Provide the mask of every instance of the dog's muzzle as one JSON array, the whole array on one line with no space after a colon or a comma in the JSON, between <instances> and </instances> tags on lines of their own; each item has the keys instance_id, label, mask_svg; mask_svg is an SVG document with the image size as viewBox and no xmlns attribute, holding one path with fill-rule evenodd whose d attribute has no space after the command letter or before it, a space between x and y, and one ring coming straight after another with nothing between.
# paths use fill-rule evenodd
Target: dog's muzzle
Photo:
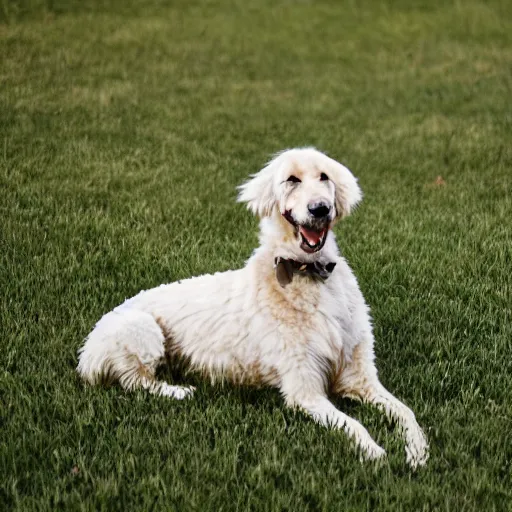
<instances>
[{"instance_id":1,"label":"dog's muzzle","mask_svg":"<svg viewBox=\"0 0 512 512\"><path fill-rule=\"evenodd\" d=\"M303 251L307 253L315 253L322 249L325 243L330 225L331 217L330 219L331 208L323 203L314 203L308 206L312 218L310 222L302 224L298 224L295 220L290 210L286 210L282 215L296 230L296 234L300 239L300 246Z\"/></svg>"}]
</instances>

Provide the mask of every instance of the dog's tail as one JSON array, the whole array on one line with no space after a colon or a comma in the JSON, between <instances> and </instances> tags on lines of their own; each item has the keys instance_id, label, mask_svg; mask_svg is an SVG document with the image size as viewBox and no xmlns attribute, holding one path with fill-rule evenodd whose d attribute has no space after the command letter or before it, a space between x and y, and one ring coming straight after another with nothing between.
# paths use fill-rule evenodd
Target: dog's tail
<instances>
[{"instance_id":1,"label":"dog's tail","mask_svg":"<svg viewBox=\"0 0 512 512\"><path fill-rule=\"evenodd\" d=\"M165 357L164 334L153 316L145 312L129 308L118 308L104 316L96 325L79 351L79 360L77 370L83 380L93 385L103 382L118 382L126 390L141 388L145 389L154 394L181 399L191 394L192 389L180 386L173 386L155 379L155 370Z\"/></svg>"}]
</instances>

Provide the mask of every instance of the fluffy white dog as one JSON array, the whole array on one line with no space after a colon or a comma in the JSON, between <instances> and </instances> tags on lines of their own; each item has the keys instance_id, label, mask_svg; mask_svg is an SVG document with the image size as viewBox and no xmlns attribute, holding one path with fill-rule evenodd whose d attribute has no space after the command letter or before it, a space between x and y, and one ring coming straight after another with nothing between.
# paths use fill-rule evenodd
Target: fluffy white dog
<instances>
[{"instance_id":1,"label":"fluffy white dog","mask_svg":"<svg viewBox=\"0 0 512 512\"><path fill-rule=\"evenodd\" d=\"M406 443L407 460L412 467L425 464L428 457L427 441L412 411L387 391L379 381L374 363L374 338L368 309L354 276L345 259L341 257L331 228L337 220L349 214L362 197L357 181L347 168L313 148L285 150L239 188L239 199L261 218L260 244L243 269L195 277L141 292L101 318L80 350L78 373L92 385L106 379L118 381L124 389L143 388L154 394L180 399L192 395L193 388L167 384L155 379L155 369L167 358L174 364L185 362L188 368L216 379L228 379L237 383L274 386L280 390L288 406L300 408L322 425L344 430L354 441L364 459L376 459L386 455L362 425L336 408L328 399L328 392L362 400L376 405L398 424Z\"/></svg>"}]
</instances>

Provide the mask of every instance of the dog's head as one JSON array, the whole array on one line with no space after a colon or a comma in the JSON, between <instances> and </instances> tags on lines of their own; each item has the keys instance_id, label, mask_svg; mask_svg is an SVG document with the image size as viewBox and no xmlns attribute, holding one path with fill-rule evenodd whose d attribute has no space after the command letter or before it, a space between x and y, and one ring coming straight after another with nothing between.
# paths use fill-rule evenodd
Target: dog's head
<instances>
[{"instance_id":1,"label":"dog's head","mask_svg":"<svg viewBox=\"0 0 512 512\"><path fill-rule=\"evenodd\" d=\"M346 216L361 199L362 195L356 179L346 167L313 148L287 150L278 154L260 171L239 187L239 201L247 203L249 209L261 217L270 216L277 210L296 232L302 250L308 253L318 252L323 246L329 229L337 219Z\"/></svg>"}]
</instances>

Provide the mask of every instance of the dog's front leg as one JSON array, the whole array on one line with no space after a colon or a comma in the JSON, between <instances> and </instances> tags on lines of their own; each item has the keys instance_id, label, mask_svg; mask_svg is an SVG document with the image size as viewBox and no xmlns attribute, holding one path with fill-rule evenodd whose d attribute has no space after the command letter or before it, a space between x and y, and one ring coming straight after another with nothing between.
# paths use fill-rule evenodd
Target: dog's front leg
<instances>
[{"instance_id":1,"label":"dog's front leg","mask_svg":"<svg viewBox=\"0 0 512 512\"><path fill-rule=\"evenodd\" d=\"M374 405L385 412L386 416L397 423L406 444L406 459L409 465L414 468L425 465L428 459L428 442L411 409L395 397L380 383L373 360L373 351L370 343L363 342L355 348L350 361L346 362L344 368L335 384L335 390L344 396L355 398Z\"/></svg>"},{"instance_id":2,"label":"dog's front leg","mask_svg":"<svg viewBox=\"0 0 512 512\"><path fill-rule=\"evenodd\" d=\"M305 393L300 393L286 394L287 404L293 407L298 407L307 413L317 422L328 428L342 429L356 444L361 454L361 459L372 460L378 459L385 456L385 452L372 438L366 429L358 422L337 409L328 399L325 395L319 392L309 392Z\"/></svg>"},{"instance_id":3,"label":"dog's front leg","mask_svg":"<svg viewBox=\"0 0 512 512\"><path fill-rule=\"evenodd\" d=\"M408 407L395 397L379 382L377 382L368 387L366 391L366 400L384 411L388 418L396 421L405 440L406 458L408 464L413 468L425 465L428 459L428 443L424 433L416 420L414 413Z\"/></svg>"}]
</instances>

